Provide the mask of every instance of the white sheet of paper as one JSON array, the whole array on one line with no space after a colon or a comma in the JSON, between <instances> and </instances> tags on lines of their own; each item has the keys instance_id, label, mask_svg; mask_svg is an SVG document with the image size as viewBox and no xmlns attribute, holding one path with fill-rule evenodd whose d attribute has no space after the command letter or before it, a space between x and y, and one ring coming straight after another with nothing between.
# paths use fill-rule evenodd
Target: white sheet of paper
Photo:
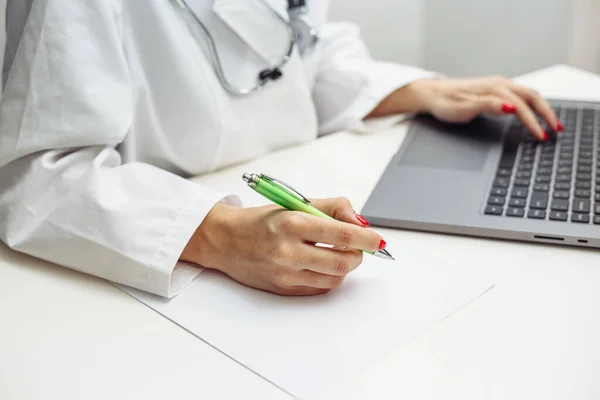
<instances>
[{"instance_id":1,"label":"white sheet of paper","mask_svg":"<svg viewBox=\"0 0 600 400\"><path fill-rule=\"evenodd\" d=\"M294 396L303 399L313 399L359 373L397 347L407 342L493 287L490 280L429 262L424 255L412 254L397 242L390 240L388 247L399 260L392 262L366 255L363 265L350 276L340 288L325 295L313 297L282 297L247 288L218 273L207 271L200 275L185 292L171 301L129 288L121 288L136 298L245 366Z\"/></svg>"},{"instance_id":2,"label":"white sheet of paper","mask_svg":"<svg viewBox=\"0 0 600 400\"><path fill-rule=\"evenodd\" d=\"M491 280L434 262L422 254L416 254L393 238L387 238L389 251L396 257L396 262L365 255L362 265L347 278L341 287L325 295L310 297L284 297L248 288L221 274L205 270L181 295L169 300L127 287L120 288L166 317L295 397L306 399L313 399L356 375L397 347L409 341L493 287ZM243 202L246 208L270 204L261 196L251 191L244 194Z\"/></svg>"}]
</instances>

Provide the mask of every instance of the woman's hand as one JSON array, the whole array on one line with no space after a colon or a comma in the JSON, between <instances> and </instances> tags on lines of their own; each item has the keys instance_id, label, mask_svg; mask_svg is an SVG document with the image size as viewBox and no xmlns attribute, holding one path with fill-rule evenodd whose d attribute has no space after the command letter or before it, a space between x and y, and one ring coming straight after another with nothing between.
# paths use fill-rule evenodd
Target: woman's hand
<instances>
[{"instance_id":1,"label":"woman's hand","mask_svg":"<svg viewBox=\"0 0 600 400\"><path fill-rule=\"evenodd\" d=\"M363 253L357 249L374 251L385 247L385 242L379 234L367 229L368 222L354 212L348 200L344 199L312 200L313 205L334 218L329 220L298 212L287 211L276 205L256 208L238 208L220 204L215 205L195 233L181 256L181 260L192 262L204 267L221 271L237 281L248 286L283 295L312 295L325 293L341 284L346 276L358 267L362 261ZM337 249L318 247L315 243L334 245Z\"/></svg>"},{"instance_id":2,"label":"woman's hand","mask_svg":"<svg viewBox=\"0 0 600 400\"><path fill-rule=\"evenodd\" d=\"M548 135L538 122L536 114L540 115L550 129L560 132L563 128L549 103L533 90L518 85L502 77L485 77L468 79L426 79L414 82L396 91L382 102L369 116L373 117L408 112L426 112L445 122L460 123L468 122L483 113L494 115L510 114L515 113L527 129L538 139L544 141L548 139Z\"/></svg>"}]
</instances>

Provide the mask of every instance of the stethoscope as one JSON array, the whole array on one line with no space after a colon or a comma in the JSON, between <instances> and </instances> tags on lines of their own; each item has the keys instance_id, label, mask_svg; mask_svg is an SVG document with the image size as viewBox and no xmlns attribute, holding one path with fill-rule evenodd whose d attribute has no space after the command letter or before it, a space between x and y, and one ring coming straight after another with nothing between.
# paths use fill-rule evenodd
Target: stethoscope
<instances>
[{"instance_id":1,"label":"stethoscope","mask_svg":"<svg viewBox=\"0 0 600 400\"><path fill-rule=\"evenodd\" d=\"M262 90L268 82L277 80L283 76L282 69L290 60L296 45L300 54L305 57L312 52L318 43L319 37L317 30L311 26L307 19L308 11L305 0L288 0L288 8L289 22L285 19L268 3L264 0L257 0L267 12L271 13L275 20L284 26L288 34L289 44L286 53L273 65L259 72L257 78L257 82L253 87L245 88L239 88L232 84L225 75L223 66L213 37L205 25L191 7L187 4L187 0L174 0L197 24L208 41L208 50L213 68L223 88L232 95L241 96L249 95Z\"/></svg>"}]
</instances>

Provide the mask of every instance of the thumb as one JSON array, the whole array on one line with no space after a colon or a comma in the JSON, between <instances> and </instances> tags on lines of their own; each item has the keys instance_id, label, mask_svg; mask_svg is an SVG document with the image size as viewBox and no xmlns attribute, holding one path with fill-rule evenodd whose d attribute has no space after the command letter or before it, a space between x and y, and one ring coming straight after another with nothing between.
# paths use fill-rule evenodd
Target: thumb
<instances>
[{"instance_id":1,"label":"thumb","mask_svg":"<svg viewBox=\"0 0 600 400\"><path fill-rule=\"evenodd\" d=\"M369 227L370 225L368 221L363 217L356 213L353 207L348 199L341 197L340 198L326 199L311 199L312 205L333 218L340 221L363 227Z\"/></svg>"}]
</instances>

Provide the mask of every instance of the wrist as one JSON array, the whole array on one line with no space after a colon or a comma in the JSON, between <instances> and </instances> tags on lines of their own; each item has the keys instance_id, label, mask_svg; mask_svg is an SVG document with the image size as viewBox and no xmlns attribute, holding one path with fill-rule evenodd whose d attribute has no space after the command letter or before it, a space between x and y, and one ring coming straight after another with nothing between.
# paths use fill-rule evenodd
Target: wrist
<instances>
[{"instance_id":1,"label":"wrist","mask_svg":"<svg viewBox=\"0 0 600 400\"><path fill-rule=\"evenodd\" d=\"M412 113L424 113L429 111L429 100L431 91L431 87L435 84L436 78L428 78L412 82L396 90L387 97L371 112L367 118L380 117L397 114Z\"/></svg>"},{"instance_id":2,"label":"wrist","mask_svg":"<svg viewBox=\"0 0 600 400\"><path fill-rule=\"evenodd\" d=\"M235 212L238 208L221 203L216 203L198 227L188 242L180 257L181 261L193 263L209 269L219 269L218 254L222 254L221 246L226 236L227 227L231 218L231 214Z\"/></svg>"}]
</instances>

